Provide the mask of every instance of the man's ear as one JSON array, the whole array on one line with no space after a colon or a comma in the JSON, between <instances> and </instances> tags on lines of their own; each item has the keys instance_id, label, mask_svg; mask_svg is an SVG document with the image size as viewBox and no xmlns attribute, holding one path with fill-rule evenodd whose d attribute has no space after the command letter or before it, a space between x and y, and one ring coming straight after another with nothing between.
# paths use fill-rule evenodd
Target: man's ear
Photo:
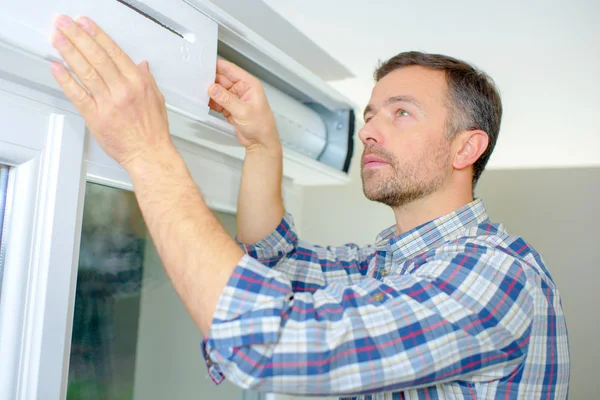
<instances>
[{"instance_id":1,"label":"man's ear","mask_svg":"<svg viewBox=\"0 0 600 400\"><path fill-rule=\"evenodd\" d=\"M485 151L487 149L489 141L488 135L483 130L471 130L460 132L455 139L456 151L453 164L454 168L461 170L474 164Z\"/></svg>"}]
</instances>

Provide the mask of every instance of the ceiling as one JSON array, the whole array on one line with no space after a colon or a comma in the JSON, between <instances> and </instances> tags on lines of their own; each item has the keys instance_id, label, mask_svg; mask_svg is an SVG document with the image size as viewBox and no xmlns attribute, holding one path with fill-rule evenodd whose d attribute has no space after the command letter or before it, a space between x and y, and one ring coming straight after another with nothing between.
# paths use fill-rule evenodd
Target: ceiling
<instances>
[{"instance_id":1,"label":"ceiling","mask_svg":"<svg viewBox=\"0 0 600 400\"><path fill-rule=\"evenodd\" d=\"M367 104L373 84L372 75L377 63L402 51L413 50L446 54L472 63L492 76L500 89L504 107L504 115L498 144L489 164L490 168L518 168L600 166L600 0L506 0L501 2L486 0L456 0L452 2L440 0L403 1L399 0L262 0L266 4L332 57L349 70L354 77L329 82L362 108ZM260 23L268 24L268 19Z\"/></svg>"}]
</instances>

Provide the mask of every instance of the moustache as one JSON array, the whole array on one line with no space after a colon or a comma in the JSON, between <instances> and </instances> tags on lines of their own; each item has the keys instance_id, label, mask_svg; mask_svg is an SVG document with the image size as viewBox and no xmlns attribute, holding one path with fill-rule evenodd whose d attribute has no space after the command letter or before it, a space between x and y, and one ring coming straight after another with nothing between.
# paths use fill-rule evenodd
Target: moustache
<instances>
[{"instance_id":1,"label":"moustache","mask_svg":"<svg viewBox=\"0 0 600 400\"><path fill-rule=\"evenodd\" d=\"M394 155L387 151L381 148L376 147L372 145L369 146L364 148L363 153L361 159L361 165L365 164L364 163L364 157L371 155L375 156L392 165L395 165L395 159Z\"/></svg>"}]
</instances>

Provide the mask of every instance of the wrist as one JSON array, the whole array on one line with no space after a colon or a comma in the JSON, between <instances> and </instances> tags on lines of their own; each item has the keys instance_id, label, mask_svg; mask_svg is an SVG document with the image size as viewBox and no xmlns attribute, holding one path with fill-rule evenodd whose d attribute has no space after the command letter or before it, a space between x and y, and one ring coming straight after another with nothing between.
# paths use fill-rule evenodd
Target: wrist
<instances>
[{"instance_id":1,"label":"wrist","mask_svg":"<svg viewBox=\"0 0 600 400\"><path fill-rule=\"evenodd\" d=\"M283 156L283 149L278 137L274 139L267 141L253 143L246 147L246 158L254 158L258 157L263 158L274 160L281 160Z\"/></svg>"},{"instance_id":2,"label":"wrist","mask_svg":"<svg viewBox=\"0 0 600 400\"><path fill-rule=\"evenodd\" d=\"M149 148L142 151L138 155L122 166L130 176L132 179L137 176L144 175L151 173L155 173L159 170L166 169L173 169L178 164L181 159L181 156L173 145L170 142L169 144L155 148Z\"/></svg>"},{"instance_id":3,"label":"wrist","mask_svg":"<svg viewBox=\"0 0 600 400\"><path fill-rule=\"evenodd\" d=\"M280 145L276 146L267 146L258 145L247 148L242 170L242 177L241 184L242 192L249 190L253 192L260 193L262 197L266 199L272 197L277 198L281 198L281 192L283 165L282 148Z\"/></svg>"}]
</instances>

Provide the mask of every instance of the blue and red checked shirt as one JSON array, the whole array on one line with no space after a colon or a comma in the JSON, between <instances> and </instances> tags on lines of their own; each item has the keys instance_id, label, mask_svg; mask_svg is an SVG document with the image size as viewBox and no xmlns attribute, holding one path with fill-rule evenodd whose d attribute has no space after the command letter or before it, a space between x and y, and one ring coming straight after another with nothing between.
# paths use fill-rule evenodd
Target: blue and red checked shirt
<instances>
[{"instance_id":1,"label":"blue and red checked shirt","mask_svg":"<svg viewBox=\"0 0 600 400\"><path fill-rule=\"evenodd\" d=\"M502 225L490 223L483 201L477 199L464 207L400 235L391 227L381 233L373 246L361 247L351 244L338 247L319 247L300 241L294 230L292 217L287 213L275 231L255 245L241 245L247 252L234 271L218 302L209 336L204 339L202 349L212 379L219 384L225 377L242 388L278 393L332 396L360 399L562 399L567 397L570 371L567 329L558 291L539 254L521 238L510 236Z\"/></svg>"}]
</instances>

